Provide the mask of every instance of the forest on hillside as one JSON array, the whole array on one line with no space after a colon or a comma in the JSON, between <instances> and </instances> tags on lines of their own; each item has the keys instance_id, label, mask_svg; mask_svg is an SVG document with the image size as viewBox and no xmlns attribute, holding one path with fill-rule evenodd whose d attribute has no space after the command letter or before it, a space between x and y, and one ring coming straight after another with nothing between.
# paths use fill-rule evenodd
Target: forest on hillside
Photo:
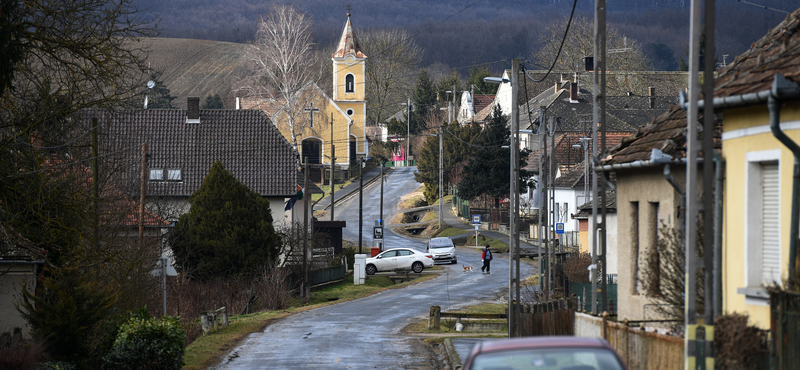
<instances>
[{"instance_id":1,"label":"forest on hillside","mask_svg":"<svg viewBox=\"0 0 800 370\"><path fill-rule=\"evenodd\" d=\"M442 0L434 2L417 0L350 0L346 2L323 0L301 0L290 3L313 18L315 41L320 49L327 50L336 42L345 20L348 5L351 9L355 30L398 28L409 32L425 53L421 65L434 72L458 69L463 75L473 64L488 64L492 70L499 71L507 65L498 61L514 57L527 58L540 46L543 29L568 16L573 2L568 0L486 0L482 1ZM139 6L148 14L159 14L163 37L200 39L244 43L253 39L259 16L268 12L273 4L280 4L286 1L226 0L179 0L173 1L139 0ZM632 41L644 46L656 69L676 69L679 58L687 58L690 0L608 0L608 24L618 29ZM719 62L723 63L723 55L730 61L785 18L786 14L741 3L736 0L717 0L716 48ZM797 5L795 0L757 0L760 5L791 12ZM576 14L593 17L594 1L578 0Z\"/></svg>"}]
</instances>

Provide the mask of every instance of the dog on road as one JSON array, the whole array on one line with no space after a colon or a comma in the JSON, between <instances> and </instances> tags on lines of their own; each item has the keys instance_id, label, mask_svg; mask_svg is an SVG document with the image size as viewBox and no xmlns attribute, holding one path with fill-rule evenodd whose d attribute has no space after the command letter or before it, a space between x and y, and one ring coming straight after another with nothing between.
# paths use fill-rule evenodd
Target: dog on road
<instances>
[{"instance_id":1,"label":"dog on road","mask_svg":"<svg viewBox=\"0 0 800 370\"><path fill-rule=\"evenodd\" d=\"M462 264L463 270L463 272L473 272L473 266L466 266Z\"/></svg>"}]
</instances>

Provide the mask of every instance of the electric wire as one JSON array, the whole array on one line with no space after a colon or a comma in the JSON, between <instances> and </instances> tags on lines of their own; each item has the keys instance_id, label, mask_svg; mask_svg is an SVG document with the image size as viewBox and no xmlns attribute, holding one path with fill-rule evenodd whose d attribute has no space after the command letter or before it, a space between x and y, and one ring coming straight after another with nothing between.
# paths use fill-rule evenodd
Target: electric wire
<instances>
[{"instance_id":1,"label":"electric wire","mask_svg":"<svg viewBox=\"0 0 800 370\"><path fill-rule=\"evenodd\" d=\"M566 40L574 14L575 8L576 8L577 0L573 0L573 4L569 19L557 53L551 65L548 70L543 77L539 80L534 79L526 74L525 75L526 77L531 79L533 83L534 82L540 82L544 81L553 69L557 62L561 52Z\"/></svg>"}]
</instances>

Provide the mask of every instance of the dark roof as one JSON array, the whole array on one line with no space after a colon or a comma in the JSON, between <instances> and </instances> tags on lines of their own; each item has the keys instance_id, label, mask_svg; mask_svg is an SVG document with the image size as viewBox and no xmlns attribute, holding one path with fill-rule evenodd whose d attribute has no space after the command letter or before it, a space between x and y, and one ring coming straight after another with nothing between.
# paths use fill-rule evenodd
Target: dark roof
<instances>
[{"instance_id":1,"label":"dark roof","mask_svg":"<svg viewBox=\"0 0 800 370\"><path fill-rule=\"evenodd\" d=\"M218 161L240 181L263 196L290 196L296 194L298 154L261 110L200 110L200 123L187 123L187 110L129 110L115 113L87 112L86 118L97 116L100 120L103 148L106 153L117 153L121 161L127 161L126 174L134 184L140 183L141 144L147 143L148 169L181 169L182 181L148 181L147 193L151 195L174 196L189 196L199 188L213 163Z\"/></svg>"},{"instance_id":2,"label":"dark roof","mask_svg":"<svg viewBox=\"0 0 800 370\"><path fill-rule=\"evenodd\" d=\"M591 200L579 206L578 207L578 213L572 218L579 219L586 219L592 214L593 200ZM606 191L606 211L612 213L616 213L616 191L610 189ZM602 207L602 204L598 204L598 208ZM597 200L600 200L599 196Z\"/></svg>"},{"instance_id":3,"label":"dark roof","mask_svg":"<svg viewBox=\"0 0 800 370\"><path fill-rule=\"evenodd\" d=\"M790 80L800 83L800 8L786 16L785 20L767 33L764 37L752 44L751 48L739 56L729 65L720 72L715 80L715 97L723 97L762 91L770 89L775 73L780 73Z\"/></svg>"},{"instance_id":4,"label":"dark roof","mask_svg":"<svg viewBox=\"0 0 800 370\"><path fill-rule=\"evenodd\" d=\"M584 187L584 170L585 166L584 163L577 163L573 168L554 180L552 185L557 188L567 188Z\"/></svg>"},{"instance_id":5,"label":"dark roof","mask_svg":"<svg viewBox=\"0 0 800 370\"><path fill-rule=\"evenodd\" d=\"M580 138L593 136L591 132L567 132L556 139L555 147L556 157L555 155L556 165L564 170L568 170L578 165L583 165L585 158L582 148L571 147L574 145L580 143ZM629 132L606 132L606 148L612 148L619 144L627 137L633 135ZM538 150L532 152L529 156L524 170L538 171ZM549 161L546 157L543 161Z\"/></svg>"},{"instance_id":6,"label":"dark roof","mask_svg":"<svg viewBox=\"0 0 800 370\"><path fill-rule=\"evenodd\" d=\"M473 109L474 113L480 112L483 109L491 104L495 100L495 95L473 95Z\"/></svg>"},{"instance_id":7,"label":"dark roof","mask_svg":"<svg viewBox=\"0 0 800 370\"><path fill-rule=\"evenodd\" d=\"M665 154L669 155L675 160L685 158L686 150L686 128L687 124L686 113L679 105L674 105L668 112L656 118L651 124L641 128L634 135L624 138L619 145L610 149L610 155L600 161L600 165L616 164L650 160L652 149L658 149ZM717 115L716 119L715 142L715 148L721 148L721 126L722 122L721 115ZM699 121L702 126L703 118L701 114Z\"/></svg>"}]
</instances>

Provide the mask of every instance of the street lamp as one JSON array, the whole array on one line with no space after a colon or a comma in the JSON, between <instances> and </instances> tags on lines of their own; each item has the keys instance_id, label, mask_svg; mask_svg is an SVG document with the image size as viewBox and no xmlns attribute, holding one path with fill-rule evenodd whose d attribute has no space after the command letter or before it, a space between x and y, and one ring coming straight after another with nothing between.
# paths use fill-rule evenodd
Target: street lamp
<instances>
[{"instance_id":1,"label":"street lamp","mask_svg":"<svg viewBox=\"0 0 800 370\"><path fill-rule=\"evenodd\" d=\"M410 153L410 122L411 118L410 114L411 104L412 106L410 99L407 99L407 103L401 103L401 105L406 105L407 107L407 115L406 119L407 123L407 127L406 148L406 152L404 158L405 162L405 166L408 166L408 157Z\"/></svg>"},{"instance_id":2,"label":"street lamp","mask_svg":"<svg viewBox=\"0 0 800 370\"><path fill-rule=\"evenodd\" d=\"M519 216L519 146L518 142L519 130L517 98L518 82L519 59L515 58L512 62L512 73L511 80L493 77L485 77L483 82L496 84L503 83L511 83L512 90L511 103L511 134L510 167L511 171L510 180L510 198L511 204L509 208L510 217L509 222L510 231L509 244L509 277L508 318L508 334L509 338L520 335L517 330L519 315L520 280L519 269L519 233L516 220Z\"/></svg>"}]
</instances>

